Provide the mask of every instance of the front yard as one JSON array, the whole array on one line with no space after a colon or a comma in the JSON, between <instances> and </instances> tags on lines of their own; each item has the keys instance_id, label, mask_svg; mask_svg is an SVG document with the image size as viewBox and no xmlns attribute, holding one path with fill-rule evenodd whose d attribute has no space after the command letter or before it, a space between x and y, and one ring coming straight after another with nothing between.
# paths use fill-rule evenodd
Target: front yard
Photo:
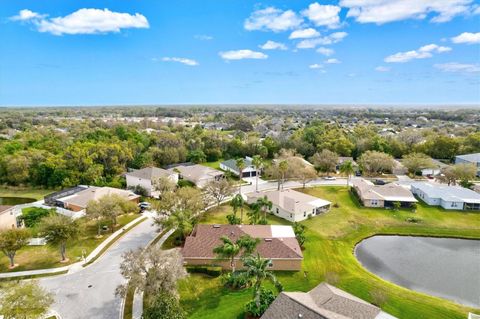
<instances>
[{"instance_id":1,"label":"front yard","mask_svg":"<svg viewBox=\"0 0 480 319\"><path fill-rule=\"evenodd\" d=\"M480 213L448 212L435 207L429 207L419 202L416 214L408 210L395 211L360 207L354 197L350 195L346 187L316 187L300 191L329 200L334 204L330 212L302 222L307 226L307 241L305 245L303 268L301 272L277 272L277 276L286 291L307 291L326 279L341 288L369 302L374 302L372 295L381 291L386 298L381 307L389 313L402 319L432 318L441 319L466 318L469 308L454 303L447 300L429 296L409 290L383 280L364 269L353 255L354 246L364 238L377 234L392 234L463 237L480 239ZM252 290L231 291L222 287L220 279L198 274L192 274L186 279L180 282L181 303L191 318L243 318L244 305L252 298ZM231 212L231 208L225 205L211 211L204 216L200 223L226 223L225 216ZM289 224L289 222L271 215L267 218L271 224ZM422 220L416 224L405 220L410 216Z\"/></svg>"},{"instance_id":2,"label":"front yard","mask_svg":"<svg viewBox=\"0 0 480 319\"><path fill-rule=\"evenodd\" d=\"M97 230L96 223L92 222L88 222L82 218L80 223L83 230L78 239L67 243L67 256L70 262L64 263L60 263L60 257L59 248L56 246L44 245L46 246L28 246L18 251L15 259L15 263L20 265L12 270L8 269L9 262L7 257L1 253L0 258L0 272L11 272L18 271L42 269L60 267L80 261L83 253L87 256L91 252L103 241L110 236L111 232L106 232L102 238L96 238ZM118 218L119 227L117 229L121 228L141 215L136 214L131 214L129 215L123 215Z\"/></svg>"}]
</instances>

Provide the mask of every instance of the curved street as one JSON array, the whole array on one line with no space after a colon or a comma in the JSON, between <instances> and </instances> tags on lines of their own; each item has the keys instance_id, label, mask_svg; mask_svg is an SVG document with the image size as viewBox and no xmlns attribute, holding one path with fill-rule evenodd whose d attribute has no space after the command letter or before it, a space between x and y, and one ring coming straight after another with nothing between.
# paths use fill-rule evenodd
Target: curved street
<instances>
[{"instance_id":1,"label":"curved street","mask_svg":"<svg viewBox=\"0 0 480 319\"><path fill-rule=\"evenodd\" d=\"M115 243L95 262L89 266L76 272L58 276L39 279L39 283L46 289L54 294L55 298L55 302L52 308L64 319L116 319L120 316L122 304L122 299L115 296L114 294L116 287L124 282L124 280L120 273L119 265L122 259L121 257L124 252L141 247L145 247L157 234L157 226L153 226L153 220L150 218L136 226Z\"/></svg>"}]
</instances>

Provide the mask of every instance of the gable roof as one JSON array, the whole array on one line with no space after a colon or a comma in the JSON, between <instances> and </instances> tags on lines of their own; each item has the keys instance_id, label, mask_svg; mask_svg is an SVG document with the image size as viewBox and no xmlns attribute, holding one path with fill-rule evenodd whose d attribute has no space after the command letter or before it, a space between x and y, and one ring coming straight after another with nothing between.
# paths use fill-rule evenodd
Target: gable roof
<instances>
[{"instance_id":1,"label":"gable roof","mask_svg":"<svg viewBox=\"0 0 480 319\"><path fill-rule=\"evenodd\" d=\"M223 172L209 167L197 164L192 165L179 165L167 170L174 173L177 169L184 178L196 181L213 178L220 175L223 175Z\"/></svg>"},{"instance_id":2,"label":"gable roof","mask_svg":"<svg viewBox=\"0 0 480 319\"><path fill-rule=\"evenodd\" d=\"M253 193L246 195L249 197L254 199L261 198L265 196L275 205L291 213L302 213L305 211L310 211L315 208L320 207L326 206L331 204L331 202L300 192L290 189L284 190L278 190L270 191L259 193Z\"/></svg>"},{"instance_id":3,"label":"gable roof","mask_svg":"<svg viewBox=\"0 0 480 319\"><path fill-rule=\"evenodd\" d=\"M476 163L480 162L480 153L472 153L474 154L469 154L459 155L455 157L461 159L463 159L462 160L474 163Z\"/></svg>"},{"instance_id":4,"label":"gable roof","mask_svg":"<svg viewBox=\"0 0 480 319\"><path fill-rule=\"evenodd\" d=\"M440 198L445 201L456 202L480 203L480 194L474 191L460 186L456 186L440 185L424 182L415 182L411 186L420 190L424 193L431 198Z\"/></svg>"},{"instance_id":5,"label":"gable roof","mask_svg":"<svg viewBox=\"0 0 480 319\"><path fill-rule=\"evenodd\" d=\"M231 159L221 162L221 164L233 170L238 172L239 171L238 167L236 163L236 159ZM245 167L248 167L253 166L252 161L253 160L249 157L244 157Z\"/></svg>"},{"instance_id":6,"label":"gable roof","mask_svg":"<svg viewBox=\"0 0 480 319\"><path fill-rule=\"evenodd\" d=\"M417 202L411 191L404 187L396 183L390 183L383 185L375 185L369 181L362 179L353 179L353 185L360 193L361 199L374 200L399 201L410 202Z\"/></svg>"},{"instance_id":7,"label":"gable roof","mask_svg":"<svg viewBox=\"0 0 480 319\"><path fill-rule=\"evenodd\" d=\"M127 173L124 175L127 175L147 180L154 180L158 179L162 177L168 177L175 174L175 173L168 171L167 170L155 167L148 167L136 170Z\"/></svg>"},{"instance_id":8,"label":"gable roof","mask_svg":"<svg viewBox=\"0 0 480 319\"><path fill-rule=\"evenodd\" d=\"M88 205L89 202L93 200L97 200L105 196L110 195L117 195L127 200L131 200L139 198L140 196L135 194L131 191L109 187L101 187L91 186L84 190L77 193L73 195L57 199L60 201L68 204L73 205L84 208Z\"/></svg>"},{"instance_id":9,"label":"gable roof","mask_svg":"<svg viewBox=\"0 0 480 319\"><path fill-rule=\"evenodd\" d=\"M215 259L215 255L212 250L221 244L220 237L226 236L235 241L245 234L255 238L261 239L257 247L257 251L263 258L280 259L303 259L303 254L291 226L269 225L214 225L198 224L195 228L191 235L186 238L185 244L181 254L186 258Z\"/></svg>"},{"instance_id":10,"label":"gable roof","mask_svg":"<svg viewBox=\"0 0 480 319\"><path fill-rule=\"evenodd\" d=\"M396 318L383 312L377 307L340 289L326 283L322 283L307 293L301 292L282 292L270 306L261 318L264 319L289 319L293 318L312 319L365 319Z\"/></svg>"}]
</instances>

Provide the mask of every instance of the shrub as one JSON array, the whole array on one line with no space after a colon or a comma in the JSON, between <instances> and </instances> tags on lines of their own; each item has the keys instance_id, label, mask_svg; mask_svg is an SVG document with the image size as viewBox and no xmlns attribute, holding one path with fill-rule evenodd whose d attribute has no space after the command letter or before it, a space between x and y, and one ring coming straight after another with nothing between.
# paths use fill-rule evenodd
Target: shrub
<instances>
[{"instance_id":1,"label":"shrub","mask_svg":"<svg viewBox=\"0 0 480 319\"><path fill-rule=\"evenodd\" d=\"M381 290L373 290L370 294L372 298L373 302L371 302L379 307L380 307L384 305L388 298L385 292Z\"/></svg>"},{"instance_id":2,"label":"shrub","mask_svg":"<svg viewBox=\"0 0 480 319\"><path fill-rule=\"evenodd\" d=\"M422 222L422 219L421 218L413 217L409 217L405 219L407 220L405 221L412 223L418 223Z\"/></svg>"},{"instance_id":3,"label":"shrub","mask_svg":"<svg viewBox=\"0 0 480 319\"><path fill-rule=\"evenodd\" d=\"M247 313L252 316L256 317L260 317L267 310L270 305L275 299L276 297L272 290L261 288L260 292L259 305L258 307L257 304L254 299L252 300L246 304L245 308Z\"/></svg>"},{"instance_id":4,"label":"shrub","mask_svg":"<svg viewBox=\"0 0 480 319\"><path fill-rule=\"evenodd\" d=\"M241 220L240 217L236 217L235 215L231 214L227 215L226 217L230 225L235 225L240 224Z\"/></svg>"},{"instance_id":5,"label":"shrub","mask_svg":"<svg viewBox=\"0 0 480 319\"><path fill-rule=\"evenodd\" d=\"M142 318L147 319L185 319L186 317L185 313L181 307L177 299L173 296L169 294L165 293L159 293L152 302L146 304L143 314Z\"/></svg>"},{"instance_id":6,"label":"shrub","mask_svg":"<svg viewBox=\"0 0 480 319\"><path fill-rule=\"evenodd\" d=\"M339 208L340 207L338 203L337 202L333 204L334 209L335 208Z\"/></svg>"},{"instance_id":7,"label":"shrub","mask_svg":"<svg viewBox=\"0 0 480 319\"><path fill-rule=\"evenodd\" d=\"M43 218L53 214L55 214L56 210L54 209L46 209L38 207L27 207L29 208L25 208L22 210L22 214L23 215L18 218L23 221L25 226L28 228L32 228L36 226L42 219Z\"/></svg>"},{"instance_id":8,"label":"shrub","mask_svg":"<svg viewBox=\"0 0 480 319\"><path fill-rule=\"evenodd\" d=\"M213 277L217 277L220 276L222 272L222 268L218 266L189 266L186 268L189 273L200 273L208 275Z\"/></svg>"},{"instance_id":9,"label":"shrub","mask_svg":"<svg viewBox=\"0 0 480 319\"><path fill-rule=\"evenodd\" d=\"M148 194L147 190L143 187L139 185L135 185L137 186L131 187L129 189L136 194L147 198Z\"/></svg>"},{"instance_id":10,"label":"shrub","mask_svg":"<svg viewBox=\"0 0 480 319\"><path fill-rule=\"evenodd\" d=\"M178 182L178 187L195 187L195 184L192 182L184 179L180 179Z\"/></svg>"},{"instance_id":11,"label":"shrub","mask_svg":"<svg viewBox=\"0 0 480 319\"><path fill-rule=\"evenodd\" d=\"M222 275L221 280L222 284L226 287L234 289L243 289L248 287L251 285L251 281L248 277L245 272L234 272L233 274L231 273L226 273Z\"/></svg>"}]
</instances>

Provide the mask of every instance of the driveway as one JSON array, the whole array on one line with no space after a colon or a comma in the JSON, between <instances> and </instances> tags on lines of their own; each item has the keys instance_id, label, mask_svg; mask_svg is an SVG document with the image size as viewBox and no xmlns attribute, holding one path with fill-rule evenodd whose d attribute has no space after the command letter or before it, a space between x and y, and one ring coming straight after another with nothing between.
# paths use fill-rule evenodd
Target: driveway
<instances>
[{"instance_id":1,"label":"driveway","mask_svg":"<svg viewBox=\"0 0 480 319\"><path fill-rule=\"evenodd\" d=\"M53 293L55 297L55 302L52 308L64 319L117 319L120 315L122 304L122 299L115 296L115 290L118 285L124 283L124 280L120 273L119 266L122 260L121 255L128 250L144 247L157 235L157 227L152 225L153 221L149 218L135 227L109 248L106 253L95 262L85 268L74 273L52 277L47 277L39 280L40 284L49 291Z\"/></svg>"},{"instance_id":2,"label":"driveway","mask_svg":"<svg viewBox=\"0 0 480 319\"><path fill-rule=\"evenodd\" d=\"M338 178L335 180L326 180L319 178L306 183L306 187L321 186L347 186L347 178ZM259 191L272 190L276 190L278 186L277 181L266 181L259 178L259 182L258 189ZM304 187L302 183L298 181L286 181L283 186L286 190L286 188L299 188ZM255 180L253 180L251 185L242 186L242 193L245 194L255 192L256 188Z\"/></svg>"}]
</instances>

